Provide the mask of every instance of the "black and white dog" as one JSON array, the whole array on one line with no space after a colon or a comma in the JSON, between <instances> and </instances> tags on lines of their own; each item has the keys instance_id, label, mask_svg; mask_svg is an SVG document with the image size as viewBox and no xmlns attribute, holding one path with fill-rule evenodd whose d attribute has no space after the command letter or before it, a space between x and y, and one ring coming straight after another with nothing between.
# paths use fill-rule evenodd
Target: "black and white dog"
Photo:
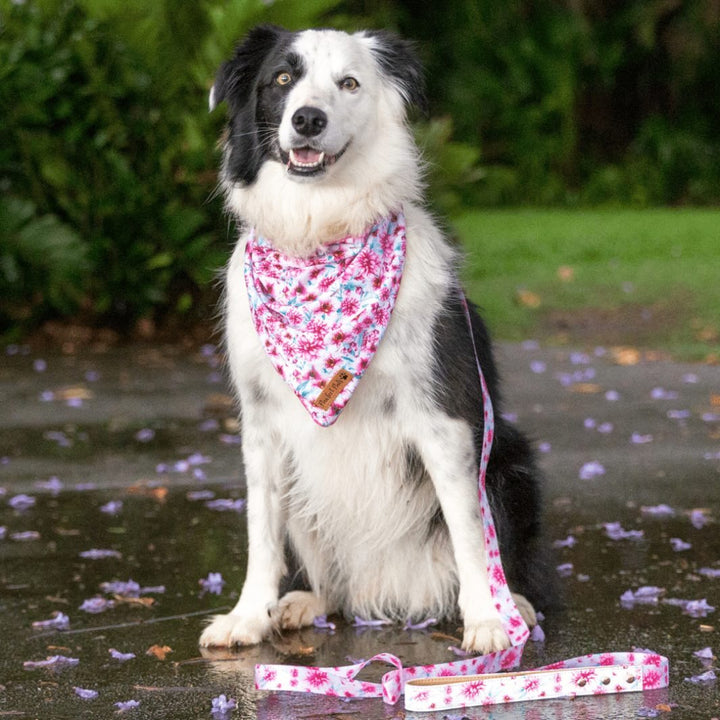
<instances>
[{"instance_id":1,"label":"black and white dog","mask_svg":"<svg viewBox=\"0 0 720 720\"><path fill-rule=\"evenodd\" d=\"M481 391L472 343L455 275L458 256L422 203L422 163L405 118L409 105L425 106L421 68L408 43L386 32L345 33L331 30L286 31L269 25L253 29L219 71L210 96L211 109L224 100L230 113L221 178L229 211L239 217L243 230L227 271L225 305L228 362L242 409L243 456L247 479L249 555L246 579L239 601L231 613L214 617L201 635L201 646L226 646L259 643L274 630L305 627L318 615L332 612L394 620L463 617L465 649L481 652L503 649L510 644L491 597L477 494L479 451L483 428ZM342 415L331 427L318 427L272 365L253 321L244 274L246 243L253 232L261 235L286 257L306 259L340 238L363 235L375 221L402 209L407 227L404 272L390 322L373 358ZM547 578L540 566L538 473L527 440L501 416L497 374L486 329L473 309L473 333L496 412L496 428L487 481L506 574L522 614L530 625L535 623L534 605L543 604Z\"/></svg>"}]
</instances>

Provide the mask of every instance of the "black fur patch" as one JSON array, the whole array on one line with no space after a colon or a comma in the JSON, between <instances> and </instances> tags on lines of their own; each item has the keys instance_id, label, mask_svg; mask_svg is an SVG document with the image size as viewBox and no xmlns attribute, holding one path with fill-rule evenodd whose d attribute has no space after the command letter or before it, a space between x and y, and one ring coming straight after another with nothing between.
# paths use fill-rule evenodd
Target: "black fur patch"
<instances>
[{"instance_id":1,"label":"black fur patch","mask_svg":"<svg viewBox=\"0 0 720 720\"><path fill-rule=\"evenodd\" d=\"M413 44L388 31L368 31L366 35L375 39L378 45L372 50L383 73L390 78L408 103L416 106L424 114L428 114L428 107L422 66L416 54Z\"/></svg>"},{"instance_id":2,"label":"black fur patch","mask_svg":"<svg viewBox=\"0 0 720 720\"><path fill-rule=\"evenodd\" d=\"M557 588L546 552L546 545L540 538L541 496L541 476L528 440L520 431L502 417L497 373L488 331L476 310L472 305L470 309L474 340L480 363L493 403L495 422L495 434L486 479L487 492L498 534L503 564L511 589L526 596L536 609L547 608L557 603ZM448 295L445 307L434 328L436 340L434 370L437 403L448 416L464 419L473 429L476 443L476 457L479 458L482 444L483 416L482 396L474 353L467 322L458 291Z\"/></svg>"},{"instance_id":3,"label":"black fur patch","mask_svg":"<svg viewBox=\"0 0 720 720\"><path fill-rule=\"evenodd\" d=\"M223 170L229 180L246 186L253 183L262 164L267 159L279 160L279 149L277 145L277 130L281 119L286 97L293 83L281 87L274 80L282 71L288 71L297 81L302 75L302 62L298 55L288 51L296 35L272 24L255 27L238 46L232 59L223 64L217 74L213 92L214 105L226 100L229 107L229 130L228 145Z\"/></svg>"}]
</instances>

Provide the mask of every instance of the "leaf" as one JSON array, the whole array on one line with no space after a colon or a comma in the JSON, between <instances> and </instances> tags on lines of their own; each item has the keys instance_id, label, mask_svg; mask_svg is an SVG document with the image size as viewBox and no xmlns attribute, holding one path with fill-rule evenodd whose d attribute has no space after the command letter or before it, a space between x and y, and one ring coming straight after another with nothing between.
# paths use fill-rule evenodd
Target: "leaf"
<instances>
[{"instance_id":1,"label":"leaf","mask_svg":"<svg viewBox=\"0 0 720 720\"><path fill-rule=\"evenodd\" d=\"M520 305L532 309L538 309L542 304L542 299L538 294L528 290L521 289L516 292L516 298Z\"/></svg>"},{"instance_id":2,"label":"leaf","mask_svg":"<svg viewBox=\"0 0 720 720\"><path fill-rule=\"evenodd\" d=\"M168 646L160 646L156 644L150 647L146 652L147 655L156 657L159 660L164 661L169 653L173 652L172 648Z\"/></svg>"}]
</instances>

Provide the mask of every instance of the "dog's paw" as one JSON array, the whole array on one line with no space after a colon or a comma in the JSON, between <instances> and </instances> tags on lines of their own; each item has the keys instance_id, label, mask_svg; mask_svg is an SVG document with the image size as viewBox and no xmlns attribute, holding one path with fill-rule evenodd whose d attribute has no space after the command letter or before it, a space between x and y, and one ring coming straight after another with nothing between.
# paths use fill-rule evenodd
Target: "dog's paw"
<instances>
[{"instance_id":1,"label":"dog's paw","mask_svg":"<svg viewBox=\"0 0 720 720\"><path fill-rule=\"evenodd\" d=\"M315 618L326 613L326 605L324 601L312 592L300 591L291 591L282 597L277 604L271 609L270 614L273 625L278 629L283 630L296 629L312 625Z\"/></svg>"},{"instance_id":2,"label":"dog's paw","mask_svg":"<svg viewBox=\"0 0 720 720\"><path fill-rule=\"evenodd\" d=\"M462 648L467 651L482 654L486 654L503 650L508 648L512 644L499 619L492 619L477 622L470 624L465 624Z\"/></svg>"},{"instance_id":3,"label":"dog's paw","mask_svg":"<svg viewBox=\"0 0 720 720\"><path fill-rule=\"evenodd\" d=\"M237 645L252 645L260 643L269 633L271 628L271 621L266 611L253 616L230 613L225 615L217 615L213 617L209 625L204 629L199 641L201 647L231 647Z\"/></svg>"},{"instance_id":4,"label":"dog's paw","mask_svg":"<svg viewBox=\"0 0 720 720\"><path fill-rule=\"evenodd\" d=\"M516 593L511 593L514 601L523 619L529 628L531 628L537 625L537 615L532 605L523 595Z\"/></svg>"}]
</instances>

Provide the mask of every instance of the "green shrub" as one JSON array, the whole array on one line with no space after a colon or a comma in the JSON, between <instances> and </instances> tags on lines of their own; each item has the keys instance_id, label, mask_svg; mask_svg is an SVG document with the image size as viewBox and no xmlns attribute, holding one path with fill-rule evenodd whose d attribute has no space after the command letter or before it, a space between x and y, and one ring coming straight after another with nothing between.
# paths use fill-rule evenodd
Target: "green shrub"
<instances>
[{"instance_id":1,"label":"green shrub","mask_svg":"<svg viewBox=\"0 0 720 720\"><path fill-rule=\"evenodd\" d=\"M270 6L260 0L239 3L124 0L38 0L17 4L3 0L0 6L0 104L3 114L3 131L0 135L0 186L29 214L24 232L3 245L2 296L26 299L32 311L4 313L3 325L33 320L51 313L74 313L82 303L89 317L120 328L131 327L138 318L190 312L200 303L207 309L207 294L218 268L225 262L231 238L216 192L217 140L224 122L223 112L208 114L207 94L220 61L230 55L234 42L254 23L264 20L292 23L312 23L334 0L316 0L300 4L278 1ZM73 292L68 292L67 272L30 271L39 241L31 231L33 218L44 226L47 242L66 250L65 259L83 257L83 262L73 262Z\"/></svg>"}]
</instances>

